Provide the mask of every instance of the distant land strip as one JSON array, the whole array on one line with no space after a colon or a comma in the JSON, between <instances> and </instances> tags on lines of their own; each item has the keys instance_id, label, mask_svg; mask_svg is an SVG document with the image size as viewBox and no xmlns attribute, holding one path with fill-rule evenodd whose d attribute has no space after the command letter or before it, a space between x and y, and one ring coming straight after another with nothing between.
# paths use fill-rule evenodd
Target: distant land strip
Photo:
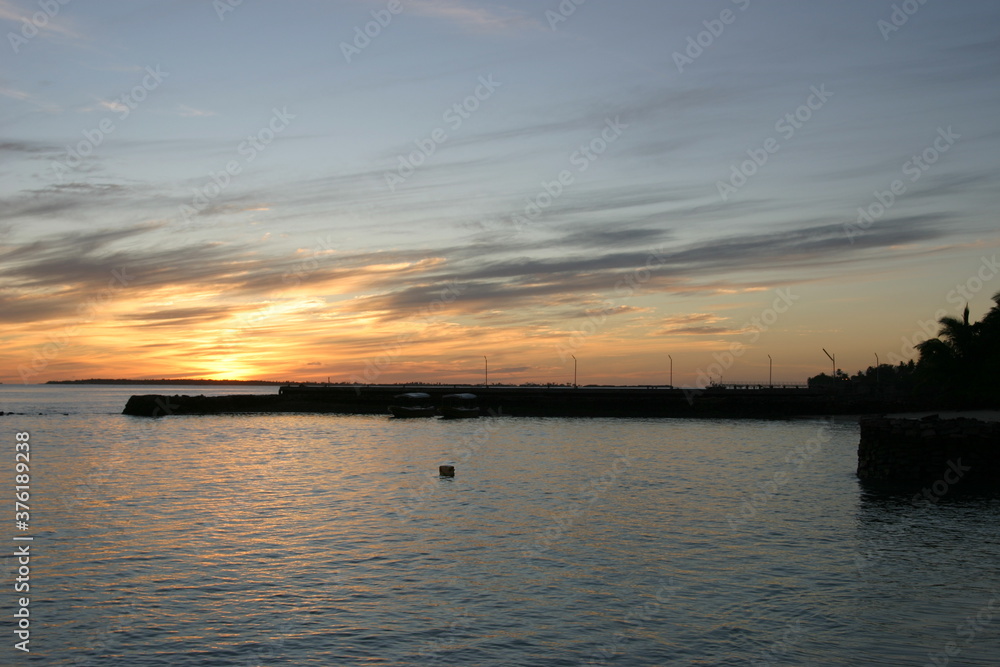
<instances>
[{"instance_id":1,"label":"distant land strip","mask_svg":"<svg viewBox=\"0 0 1000 667\"><path fill-rule=\"evenodd\" d=\"M81 380L50 380L44 384L90 384L113 385L214 385L218 386L237 385L255 386L268 385L288 385L289 381L265 380L231 380L225 379L221 380L207 379L106 379L97 378Z\"/></svg>"}]
</instances>

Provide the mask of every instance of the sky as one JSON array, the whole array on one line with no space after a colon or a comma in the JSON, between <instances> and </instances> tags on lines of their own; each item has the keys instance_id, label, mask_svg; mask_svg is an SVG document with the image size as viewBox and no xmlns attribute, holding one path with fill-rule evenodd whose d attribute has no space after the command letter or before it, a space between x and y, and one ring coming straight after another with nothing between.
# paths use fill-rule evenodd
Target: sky
<instances>
[{"instance_id":1,"label":"sky","mask_svg":"<svg viewBox=\"0 0 1000 667\"><path fill-rule=\"evenodd\" d=\"M937 332L936 319L969 308L978 319L1000 290L997 212L1000 158L1000 4L983 0L692 1L508 0L155 1L0 0L0 381L9 384L92 378L214 378L365 382L484 382L549 383L612 384L800 383L835 366L847 371L914 358L912 345Z\"/></svg>"}]
</instances>

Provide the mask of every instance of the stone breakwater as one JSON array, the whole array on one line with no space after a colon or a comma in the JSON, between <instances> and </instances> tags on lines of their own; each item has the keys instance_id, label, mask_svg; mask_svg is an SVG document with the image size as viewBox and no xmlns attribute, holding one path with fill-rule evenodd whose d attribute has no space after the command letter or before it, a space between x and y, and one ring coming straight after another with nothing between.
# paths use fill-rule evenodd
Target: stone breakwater
<instances>
[{"instance_id":1,"label":"stone breakwater","mask_svg":"<svg viewBox=\"0 0 1000 667\"><path fill-rule=\"evenodd\" d=\"M475 393L482 412L487 415L565 417L784 417L803 415L875 413L902 409L906 406L875 400L862 401L851 397L837 397L823 391L800 388L707 389L701 390L659 387L606 387L524 386L520 387L455 385L401 385L335 386L291 385L281 387L278 394L222 396L137 395L130 397L123 414L152 417L174 415L288 412L364 414L385 414L398 393L423 392L430 394L433 404L440 405L442 395L459 392Z\"/></svg>"},{"instance_id":2,"label":"stone breakwater","mask_svg":"<svg viewBox=\"0 0 1000 667\"><path fill-rule=\"evenodd\" d=\"M872 484L902 486L918 488L922 485L929 500L936 500L951 491L989 488L1000 489L1000 423L967 418L943 419L932 416L920 420L878 417L861 419L857 475L861 481Z\"/></svg>"},{"instance_id":3,"label":"stone breakwater","mask_svg":"<svg viewBox=\"0 0 1000 667\"><path fill-rule=\"evenodd\" d=\"M707 418L724 417L779 418L808 415L869 414L938 409L946 409L926 400L913 400L791 387L744 386L733 388L612 387L439 385L308 385L283 385L276 394L215 396L135 395L128 400L123 413L128 415L154 417L173 415L298 412L305 413L385 414L397 395L409 392L429 393L433 405L440 405L443 395L455 393L474 393L483 415L542 417L684 417Z\"/></svg>"}]
</instances>

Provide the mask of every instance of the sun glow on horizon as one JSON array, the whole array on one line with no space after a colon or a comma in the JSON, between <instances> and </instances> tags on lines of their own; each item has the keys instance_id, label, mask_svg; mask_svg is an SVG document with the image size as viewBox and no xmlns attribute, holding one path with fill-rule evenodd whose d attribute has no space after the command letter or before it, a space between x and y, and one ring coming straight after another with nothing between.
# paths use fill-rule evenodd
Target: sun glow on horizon
<instances>
[{"instance_id":1,"label":"sun glow on horizon","mask_svg":"<svg viewBox=\"0 0 1000 667\"><path fill-rule=\"evenodd\" d=\"M97 54L88 43L46 27L0 86L0 112L10 123L0 143L4 175L0 182L0 382L11 384L85 378L182 378L364 382L478 382L487 355L491 382L571 382L577 362L580 383L692 384L709 375L753 383L770 376L796 382L830 369L825 347L850 374L880 359L914 357L913 340L936 327L939 314L984 313L1000 284L994 193L1000 155L994 69L982 65L1000 19L998 2L933 3L886 44L872 29L874 13L868 3L816 3L796 13L764 2L734 37L721 39L679 77L663 77L672 44L684 46L712 17L697 3L645 2L641 12L623 12L613 3L593 3L554 33L529 3L450 1L417 5L489 5L536 16L489 37L438 25L447 12L426 12L397 39L386 37L346 67L323 60L324 86L315 86L314 43L360 19L358 3L254 3L218 24L196 3L153 3L133 12L123 3L79 3L71 18L117 48ZM163 62L169 76L162 87L139 63ZM230 59L254 74L252 87L234 80ZM0 12L0 23L21 31L21 12ZM107 99L130 90L143 91L135 106ZM934 153L914 174L905 161ZM193 29L198 40L164 39ZM775 69L777 51L797 54ZM30 0L0 0L28 11Z\"/></svg>"},{"instance_id":2,"label":"sun glow on horizon","mask_svg":"<svg viewBox=\"0 0 1000 667\"><path fill-rule=\"evenodd\" d=\"M199 375L200 378L214 380L234 380L243 381L260 379L268 374L259 368L237 364L220 364L217 369L207 370Z\"/></svg>"}]
</instances>

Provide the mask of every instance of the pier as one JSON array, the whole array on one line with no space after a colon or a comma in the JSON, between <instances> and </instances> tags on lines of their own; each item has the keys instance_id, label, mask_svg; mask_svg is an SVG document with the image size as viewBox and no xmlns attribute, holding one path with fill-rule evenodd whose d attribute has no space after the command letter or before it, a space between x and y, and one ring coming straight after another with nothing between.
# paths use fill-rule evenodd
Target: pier
<instances>
[{"instance_id":1,"label":"pier","mask_svg":"<svg viewBox=\"0 0 1000 667\"><path fill-rule=\"evenodd\" d=\"M123 414L151 417L175 415L296 412L305 413L385 414L395 395L410 392L426 392L437 405L445 394L465 392L476 394L483 415L550 417L783 417L807 415L880 413L922 407L882 397L848 395L794 386L742 385L738 388L717 386L700 389L663 386L609 387L462 385L328 385L301 384L282 386L277 394L212 396L138 395L130 397Z\"/></svg>"}]
</instances>

